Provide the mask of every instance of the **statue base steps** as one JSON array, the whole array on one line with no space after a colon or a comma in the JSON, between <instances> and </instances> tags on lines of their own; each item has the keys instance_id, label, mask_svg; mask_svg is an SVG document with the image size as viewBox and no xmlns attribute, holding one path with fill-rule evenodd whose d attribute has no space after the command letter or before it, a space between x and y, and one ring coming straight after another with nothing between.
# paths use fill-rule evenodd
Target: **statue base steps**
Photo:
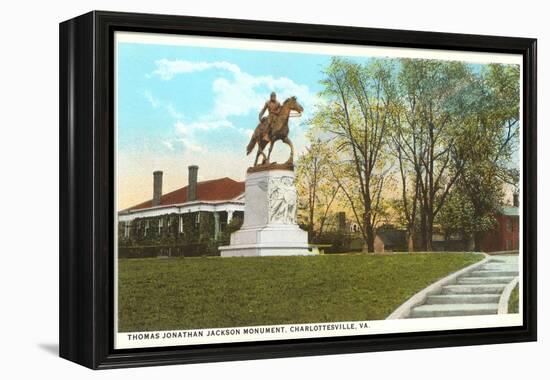
<instances>
[{"instance_id":1,"label":"statue base steps","mask_svg":"<svg viewBox=\"0 0 550 380\"><path fill-rule=\"evenodd\" d=\"M307 232L299 228L296 222L296 214L297 198L293 170L273 169L247 173L245 184L245 204L244 221L241 229L231 234L230 245L219 247L221 257L240 256L275 256L312 255L308 248L308 239Z\"/></svg>"}]
</instances>

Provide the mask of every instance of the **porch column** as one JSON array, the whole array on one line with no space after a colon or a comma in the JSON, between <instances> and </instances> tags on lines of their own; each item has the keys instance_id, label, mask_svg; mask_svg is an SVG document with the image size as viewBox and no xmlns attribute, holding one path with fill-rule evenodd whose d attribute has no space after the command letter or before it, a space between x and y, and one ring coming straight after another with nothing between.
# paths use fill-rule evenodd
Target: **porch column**
<instances>
[{"instance_id":1,"label":"porch column","mask_svg":"<svg viewBox=\"0 0 550 380\"><path fill-rule=\"evenodd\" d=\"M214 239L217 240L219 236L220 230L220 223L219 212L215 211L217 212L214 212Z\"/></svg>"},{"instance_id":2,"label":"porch column","mask_svg":"<svg viewBox=\"0 0 550 380\"><path fill-rule=\"evenodd\" d=\"M233 212L235 211L231 210L227 210L227 223L228 225L231 221L233 216Z\"/></svg>"}]
</instances>

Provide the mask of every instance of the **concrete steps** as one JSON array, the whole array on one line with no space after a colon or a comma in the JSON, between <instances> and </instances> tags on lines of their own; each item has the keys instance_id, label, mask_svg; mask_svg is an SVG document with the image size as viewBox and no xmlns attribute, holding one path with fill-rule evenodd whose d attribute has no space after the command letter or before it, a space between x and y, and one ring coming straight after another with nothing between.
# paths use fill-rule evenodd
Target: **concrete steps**
<instances>
[{"instance_id":1,"label":"concrete steps","mask_svg":"<svg viewBox=\"0 0 550 380\"><path fill-rule=\"evenodd\" d=\"M473 271L457 279L454 284L450 284L443 286L438 294L429 295L423 304L412 308L408 318L447 317L454 316L486 315L497 314L499 299L507 284L514 280L518 275L517 258L495 258Z\"/></svg>"},{"instance_id":2,"label":"concrete steps","mask_svg":"<svg viewBox=\"0 0 550 380\"><path fill-rule=\"evenodd\" d=\"M478 284L474 285L450 285L444 286L442 290L442 294L500 294L504 290L505 284Z\"/></svg>"},{"instance_id":3,"label":"concrete steps","mask_svg":"<svg viewBox=\"0 0 550 380\"><path fill-rule=\"evenodd\" d=\"M460 316L476 315L497 314L498 303L491 303L487 304L483 303L484 304L435 304L418 306L413 309L410 316L414 318L433 317Z\"/></svg>"},{"instance_id":4,"label":"concrete steps","mask_svg":"<svg viewBox=\"0 0 550 380\"><path fill-rule=\"evenodd\" d=\"M473 277L501 277L512 276L516 276L518 275L518 271L505 270L479 270L469 273Z\"/></svg>"},{"instance_id":5,"label":"concrete steps","mask_svg":"<svg viewBox=\"0 0 550 380\"><path fill-rule=\"evenodd\" d=\"M467 295L459 294L450 294L448 295L433 295L427 297L426 304L469 304L498 303L500 295L494 294L471 294Z\"/></svg>"},{"instance_id":6,"label":"concrete steps","mask_svg":"<svg viewBox=\"0 0 550 380\"><path fill-rule=\"evenodd\" d=\"M484 266L483 269L488 270L496 270L513 271L517 271L517 266L506 264L488 264Z\"/></svg>"},{"instance_id":7,"label":"concrete steps","mask_svg":"<svg viewBox=\"0 0 550 380\"><path fill-rule=\"evenodd\" d=\"M458 279L457 284L471 285L480 284L506 284L510 282L515 277L511 276L495 276L491 277L463 277Z\"/></svg>"}]
</instances>

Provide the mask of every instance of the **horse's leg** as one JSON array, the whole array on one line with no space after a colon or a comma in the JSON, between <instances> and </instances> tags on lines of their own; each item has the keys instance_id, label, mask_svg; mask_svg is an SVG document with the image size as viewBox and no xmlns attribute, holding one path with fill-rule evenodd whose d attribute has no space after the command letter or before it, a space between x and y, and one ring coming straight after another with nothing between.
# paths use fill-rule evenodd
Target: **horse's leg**
<instances>
[{"instance_id":1,"label":"horse's leg","mask_svg":"<svg viewBox=\"0 0 550 380\"><path fill-rule=\"evenodd\" d=\"M258 161L260 158L260 156L263 157L263 158L260 164L261 165L264 163L265 159L265 155L264 151L265 145L262 141L258 141L257 147L257 151L256 158L254 166L258 165Z\"/></svg>"},{"instance_id":2,"label":"horse's leg","mask_svg":"<svg viewBox=\"0 0 550 380\"><path fill-rule=\"evenodd\" d=\"M267 157L265 153L265 149L267 145L267 144L263 139L260 144L261 148L262 162L261 164L263 165L266 164Z\"/></svg>"},{"instance_id":3,"label":"horse's leg","mask_svg":"<svg viewBox=\"0 0 550 380\"><path fill-rule=\"evenodd\" d=\"M258 160L261 152L260 147L261 146L258 146L256 155L255 159L254 164L253 166L257 166Z\"/></svg>"},{"instance_id":4,"label":"horse's leg","mask_svg":"<svg viewBox=\"0 0 550 380\"><path fill-rule=\"evenodd\" d=\"M274 145L274 143L277 141L275 140L274 140L270 142L270 145L267 157L267 163L271 162L270 161L270 156L272 152Z\"/></svg>"},{"instance_id":5,"label":"horse's leg","mask_svg":"<svg viewBox=\"0 0 550 380\"><path fill-rule=\"evenodd\" d=\"M288 137L288 136L284 138L283 141L285 143L289 146L291 151L289 159L285 162L288 164L293 164L293 161L294 149L293 145L291 141Z\"/></svg>"}]
</instances>

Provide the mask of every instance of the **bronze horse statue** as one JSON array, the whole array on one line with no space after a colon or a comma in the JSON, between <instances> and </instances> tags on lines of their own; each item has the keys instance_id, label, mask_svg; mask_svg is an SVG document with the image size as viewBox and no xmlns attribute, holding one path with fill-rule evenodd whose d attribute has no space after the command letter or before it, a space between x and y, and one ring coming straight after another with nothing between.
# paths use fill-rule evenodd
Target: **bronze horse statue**
<instances>
[{"instance_id":1,"label":"bronze horse statue","mask_svg":"<svg viewBox=\"0 0 550 380\"><path fill-rule=\"evenodd\" d=\"M247 147L247 155L251 153L255 146L258 145L254 166L258 166L258 160L260 156L264 156L260 165L268 165L270 157L275 142L281 140L289 146L291 151L290 156L285 164L293 164L294 147L291 141L288 137L289 129L288 123L291 111L295 111L299 113L303 112L303 107L297 101L296 97L292 96L284 101L280 109L279 114L274 116L270 126L266 126L267 118L263 118L256 128ZM268 143L270 144L268 155L265 155L264 150Z\"/></svg>"}]
</instances>

